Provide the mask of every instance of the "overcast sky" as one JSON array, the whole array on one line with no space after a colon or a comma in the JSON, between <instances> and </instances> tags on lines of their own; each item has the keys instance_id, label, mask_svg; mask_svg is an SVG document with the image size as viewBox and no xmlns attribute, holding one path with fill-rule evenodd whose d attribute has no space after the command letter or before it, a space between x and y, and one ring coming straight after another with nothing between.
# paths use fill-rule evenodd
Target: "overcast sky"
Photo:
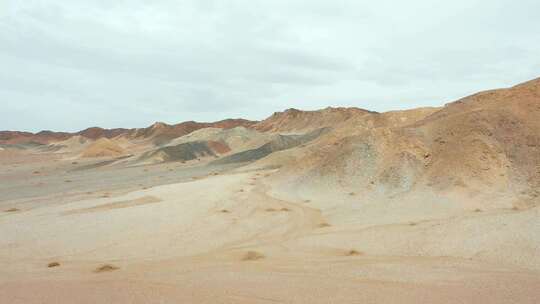
<instances>
[{"instance_id":1,"label":"overcast sky","mask_svg":"<svg viewBox=\"0 0 540 304\"><path fill-rule=\"evenodd\" d=\"M261 119L286 108L317 109L329 106L353 106L378 111L384 111L424 106L437 106L480 90L511 85L540 76L540 0L444 0L407 1L271 0L265 1L201 0L103 1L75 0L0 0L0 129L37 130L45 129L73 131L96 125L104 127L144 127L156 121L172 123L188 120L211 121L234 117Z\"/></svg>"}]
</instances>

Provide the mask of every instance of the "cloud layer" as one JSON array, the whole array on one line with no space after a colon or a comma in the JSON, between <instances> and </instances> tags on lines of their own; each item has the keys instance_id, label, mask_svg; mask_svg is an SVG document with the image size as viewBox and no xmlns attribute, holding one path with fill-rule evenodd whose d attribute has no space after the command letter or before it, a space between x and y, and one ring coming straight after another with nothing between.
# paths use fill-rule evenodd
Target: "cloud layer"
<instances>
[{"instance_id":1,"label":"cloud layer","mask_svg":"<svg viewBox=\"0 0 540 304\"><path fill-rule=\"evenodd\" d=\"M213 1L209 0L157 1L30 1L0 1L0 95L2 119L0 129L38 130L47 129L72 131L95 125L107 127L136 127L148 125L157 120L173 123L185 120L209 121L232 117L262 119L273 112L289 108L314 109L329 106L354 106L380 111L426 106L436 106L479 90L510 85L540 76L540 2L533 0L511 1L507 0L411 1L289 1L275 0Z\"/></svg>"}]
</instances>

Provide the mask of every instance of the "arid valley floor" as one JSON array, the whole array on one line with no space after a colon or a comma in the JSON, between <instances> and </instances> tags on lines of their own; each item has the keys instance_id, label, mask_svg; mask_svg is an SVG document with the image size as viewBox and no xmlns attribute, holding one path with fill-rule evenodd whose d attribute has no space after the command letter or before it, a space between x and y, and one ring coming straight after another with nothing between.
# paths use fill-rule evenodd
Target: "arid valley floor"
<instances>
[{"instance_id":1,"label":"arid valley floor","mask_svg":"<svg viewBox=\"0 0 540 304\"><path fill-rule=\"evenodd\" d=\"M231 120L210 124L189 122L176 125L157 123L145 129L90 129L76 133L48 133L0 132L0 303L540 303L540 79L510 88L479 93L441 107L379 113L353 108L329 108L317 111L286 110L261 121Z\"/></svg>"}]
</instances>

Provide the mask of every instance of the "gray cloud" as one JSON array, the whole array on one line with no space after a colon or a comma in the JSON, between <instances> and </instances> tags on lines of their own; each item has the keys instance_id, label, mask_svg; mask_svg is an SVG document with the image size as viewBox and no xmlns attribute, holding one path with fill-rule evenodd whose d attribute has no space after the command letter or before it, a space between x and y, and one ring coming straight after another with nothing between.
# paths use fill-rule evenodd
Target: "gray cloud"
<instances>
[{"instance_id":1,"label":"gray cloud","mask_svg":"<svg viewBox=\"0 0 540 304\"><path fill-rule=\"evenodd\" d=\"M513 1L506 0L410 1L399 3L392 1L240 0L236 1L186 0L182 1L83 1L10 0L0 2L0 94L2 118L0 129L38 130L43 129L76 130L95 125L107 127L128 127L145 126L157 120L171 123L187 120L216 120L231 117L261 119L273 112L290 107L313 109L329 106L355 106L381 111L442 104L479 90L510 85L539 76L540 30L540 2L531 0Z\"/></svg>"}]
</instances>

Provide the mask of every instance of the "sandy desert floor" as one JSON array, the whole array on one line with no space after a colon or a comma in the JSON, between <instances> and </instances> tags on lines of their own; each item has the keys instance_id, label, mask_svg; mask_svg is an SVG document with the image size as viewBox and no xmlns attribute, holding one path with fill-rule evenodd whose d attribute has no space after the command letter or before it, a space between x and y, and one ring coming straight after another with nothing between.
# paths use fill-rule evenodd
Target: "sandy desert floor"
<instances>
[{"instance_id":1,"label":"sandy desert floor","mask_svg":"<svg viewBox=\"0 0 540 304\"><path fill-rule=\"evenodd\" d=\"M297 196L275 186L272 177L274 170L245 170L228 167L162 165L120 168L36 156L31 159L11 159L2 164L0 170L0 296L1 303L540 303L540 268L537 248L523 247L511 253L516 259L504 259L504 246L496 253L484 253L476 247L482 245L481 239L470 240L468 236L483 227L481 231L502 231L508 226L519 242L519 229L538 229L539 210L477 212L411 205L401 213L389 211L400 206L361 204L359 197ZM540 244L524 239L525 244Z\"/></svg>"}]
</instances>

